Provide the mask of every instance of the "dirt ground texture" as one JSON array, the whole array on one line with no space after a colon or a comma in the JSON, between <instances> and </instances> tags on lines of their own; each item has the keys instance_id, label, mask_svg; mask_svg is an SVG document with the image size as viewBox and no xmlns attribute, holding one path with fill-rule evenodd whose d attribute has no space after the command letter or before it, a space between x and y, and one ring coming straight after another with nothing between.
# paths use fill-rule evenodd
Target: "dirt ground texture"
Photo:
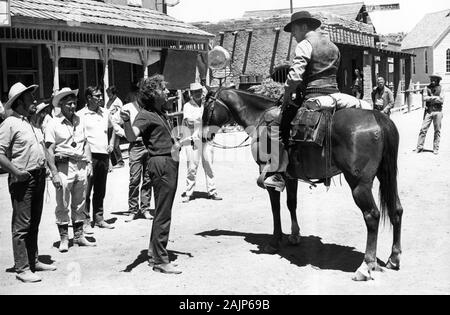
<instances>
[{"instance_id":1,"label":"dirt ground texture","mask_svg":"<svg viewBox=\"0 0 450 315\"><path fill-rule=\"evenodd\" d=\"M43 281L37 284L22 285L15 278L15 273L7 272L13 265L10 223L12 212L5 174L0 176L0 294L87 294L212 295L369 294L450 294L450 211L449 183L450 175L450 124L447 120L450 111L446 109L443 123L441 152L437 157L431 153L416 154L412 152L415 147L424 111L392 115L401 135L399 159L399 190L404 209L402 269L398 272L392 271L376 274L374 281L359 283L351 281L354 271L362 264L366 241L366 229L361 212L354 203L347 183L337 177L329 192L322 186L312 190L305 184L300 184L298 213L303 238L299 247L290 247L286 240L279 254L273 255L263 254L262 249L269 239L273 226L268 194L256 186L257 168L248 148L226 151L217 149L214 169L219 193L225 199L218 202L200 198L188 204L181 204L181 194L185 188L186 160L181 161L179 186L173 212L173 220L169 246L171 257L184 273L177 276L164 275L153 272L146 262L146 253L152 221L141 220L126 224L123 212L127 211L128 168L115 170L109 177L105 206L107 219L115 220L116 229L111 231L95 229L96 248L84 248L72 247L68 254L60 254L54 245L59 239L54 216L54 187L49 183L40 232L40 255L44 262L54 261L59 271L41 274ZM388 223L380 228L377 257L385 263L390 254L392 243L392 227ZM246 138L244 134L218 135L217 142L237 144ZM290 233L290 219L283 194L282 217L284 234ZM197 191L206 191L203 169L199 168ZM427 139L427 149L432 149L432 127ZM377 182L373 193L378 197Z\"/></svg>"}]
</instances>

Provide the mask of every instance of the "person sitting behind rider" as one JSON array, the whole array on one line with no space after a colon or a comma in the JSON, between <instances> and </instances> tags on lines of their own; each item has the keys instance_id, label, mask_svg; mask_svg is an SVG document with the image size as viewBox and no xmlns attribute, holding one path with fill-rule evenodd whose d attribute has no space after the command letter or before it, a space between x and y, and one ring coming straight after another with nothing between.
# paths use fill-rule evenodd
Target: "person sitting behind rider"
<instances>
[{"instance_id":1,"label":"person sitting behind rider","mask_svg":"<svg viewBox=\"0 0 450 315\"><path fill-rule=\"evenodd\" d=\"M290 133L290 125L302 103L311 98L338 93L337 74L340 63L340 53L339 48L326 37L316 30L321 26L321 21L311 16L310 12L304 11L300 11L292 15L291 22L283 29L287 32L292 33L298 43L295 52L293 63L288 73L288 77L285 86L285 91L280 120L281 139L286 149L289 141ZM272 154L271 159L273 164L275 159L279 169L273 170L268 167L262 173L275 173L264 181L265 186L274 188L280 191L284 190L285 186L285 181L282 174L286 172L288 156L286 150L281 149L278 157ZM292 103L292 96L296 92L296 102ZM275 140L272 134L271 139Z\"/></svg>"}]
</instances>

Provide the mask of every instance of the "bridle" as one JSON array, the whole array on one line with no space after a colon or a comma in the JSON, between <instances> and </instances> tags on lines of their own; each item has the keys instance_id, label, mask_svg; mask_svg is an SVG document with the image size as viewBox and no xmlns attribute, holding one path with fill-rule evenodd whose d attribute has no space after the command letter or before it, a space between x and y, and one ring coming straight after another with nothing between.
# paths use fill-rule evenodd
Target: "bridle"
<instances>
[{"instance_id":1,"label":"bridle","mask_svg":"<svg viewBox=\"0 0 450 315\"><path fill-rule=\"evenodd\" d=\"M215 94L214 96L210 96L208 102L206 107L205 105L205 110L208 109L207 116L206 126L210 127L210 123L213 115L216 108L216 104L217 104L225 108L225 109L228 113L229 119L225 123L225 124L230 122L232 120L229 118L233 117L231 112L227 105L219 98L219 94L224 89L219 89ZM243 142L236 146L227 146L220 144L217 143L213 140L211 143L213 147L221 149L234 149L246 147L250 146L251 144L244 144L251 138L250 134Z\"/></svg>"}]
</instances>

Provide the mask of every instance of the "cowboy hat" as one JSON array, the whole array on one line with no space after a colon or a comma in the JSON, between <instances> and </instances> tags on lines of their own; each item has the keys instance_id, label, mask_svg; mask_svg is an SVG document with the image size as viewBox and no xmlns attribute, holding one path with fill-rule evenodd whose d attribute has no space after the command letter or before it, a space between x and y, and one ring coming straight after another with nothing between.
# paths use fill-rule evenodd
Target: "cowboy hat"
<instances>
[{"instance_id":1,"label":"cowboy hat","mask_svg":"<svg viewBox=\"0 0 450 315\"><path fill-rule=\"evenodd\" d=\"M71 88L66 87L55 93L54 97L53 95L52 105L55 107L59 107L59 102L64 98L69 95L73 95L77 96L79 91L78 89L74 90L69 89Z\"/></svg>"},{"instance_id":2,"label":"cowboy hat","mask_svg":"<svg viewBox=\"0 0 450 315\"><path fill-rule=\"evenodd\" d=\"M32 85L28 87L27 87L20 82L19 82L15 84L10 88L10 89L8 97L8 101L4 106L5 111L7 111L11 109L12 104L24 93L28 91L30 91L33 93L37 90L38 86L39 85Z\"/></svg>"},{"instance_id":3,"label":"cowboy hat","mask_svg":"<svg viewBox=\"0 0 450 315\"><path fill-rule=\"evenodd\" d=\"M40 104L36 106L36 114L38 114L46 108L50 106L52 104L48 103L45 103L44 102L40 103Z\"/></svg>"},{"instance_id":4,"label":"cowboy hat","mask_svg":"<svg viewBox=\"0 0 450 315\"><path fill-rule=\"evenodd\" d=\"M429 76L431 80L431 78L436 78L440 81L442 81L442 77L440 75L436 74L433 74Z\"/></svg>"},{"instance_id":5,"label":"cowboy hat","mask_svg":"<svg viewBox=\"0 0 450 315\"><path fill-rule=\"evenodd\" d=\"M319 28L321 26L322 22L319 20L315 18L307 11L301 11L294 13L291 17L291 22L287 24L284 28L284 31L290 33L292 32L292 25L295 23L301 22L301 21L310 23L315 29Z\"/></svg>"},{"instance_id":6,"label":"cowboy hat","mask_svg":"<svg viewBox=\"0 0 450 315\"><path fill-rule=\"evenodd\" d=\"M190 91L194 91L203 90L203 86L199 83L193 83L191 84L190 85Z\"/></svg>"}]
</instances>

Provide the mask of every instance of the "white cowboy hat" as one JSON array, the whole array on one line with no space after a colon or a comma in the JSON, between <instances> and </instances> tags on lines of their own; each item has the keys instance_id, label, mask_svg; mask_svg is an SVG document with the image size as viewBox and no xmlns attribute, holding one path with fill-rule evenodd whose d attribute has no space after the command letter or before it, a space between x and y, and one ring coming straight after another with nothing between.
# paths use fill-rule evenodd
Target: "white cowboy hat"
<instances>
[{"instance_id":1,"label":"white cowboy hat","mask_svg":"<svg viewBox=\"0 0 450 315\"><path fill-rule=\"evenodd\" d=\"M6 111L10 110L13 103L24 93L28 91L30 91L33 93L37 90L38 86L39 85L32 85L28 87L27 87L20 82L14 84L10 89L8 97L9 98L8 102L4 105L5 112Z\"/></svg>"},{"instance_id":2,"label":"white cowboy hat","mask_svg":"<svg viewBox=\"0 0 450 315\"><path fill-rule=\"evenodd\" d=\"M69 95L73 95L78 96L79 89L73 90L69 89L71 88L66 87L64 88L57 92L55 94L53 97L52 104L55 108L58 107L59 107L59 102L65 97Z\"/></svg>"},{"instance_id":3,"label":"white cowboy hat","mask_svg":"<svg viewBox=\"0 0 450 315\"><path fill-rule=\"evenodd\" d=\"M193 83L191 84L190 85L190 91L194 91L203 90L203 86L199 83Z\"/></svg>"},{"instance_id":4,"label":"white cowboy hat","mask_svg":"<svg viewBox=\"0 0 450 315\"><path fill-rule=\"evenodd\" d=\"M36 106L36 114L38 114L46 108L52 104L48 103L45 103L43 102Z\"/></svg>"}]
</instances>

